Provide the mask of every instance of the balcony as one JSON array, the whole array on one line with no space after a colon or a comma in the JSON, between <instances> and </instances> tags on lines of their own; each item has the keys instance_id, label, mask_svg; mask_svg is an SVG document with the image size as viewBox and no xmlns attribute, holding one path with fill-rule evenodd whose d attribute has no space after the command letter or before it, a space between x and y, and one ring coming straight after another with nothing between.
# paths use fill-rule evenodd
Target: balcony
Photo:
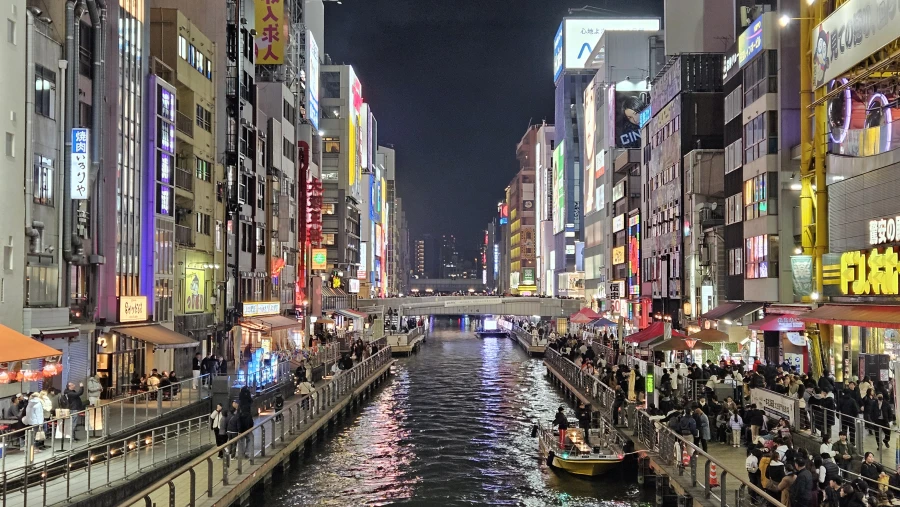
<instances>
[{"instance_id":1,"label":"balcony","mask_svg":"<svg viewBox=\"0 0 900 507\"><path fill-rule=\"evenodd\" d=\"M191 228L186 226L175 224L175 239L176 245L180 245L184 246L193 247L195 246L193 236L193 232Z\"/></svg>"},{"instance_id":2,"label":"balcony","mask_svg":"<svg viewBox=\"0 0 900 507\"><path fill-rule=\"evenodd\" d=\"M180 112L177 112L176 117L176 126L177 130L181 132L190 137L193 137L193 131L194 123L192 119L186 115Z\"/></svg>"},{"instance_id":3,"label":"balcony","mask_svg":"<svg viewBox=\"0 0 900 507\"><path fill-rule=\"evenodd\" d=\"M193 188L194 176L192 172L188 170L181 168L176 168L175 175L175 186L193 193Z\"/></svg>"}]
</instances>

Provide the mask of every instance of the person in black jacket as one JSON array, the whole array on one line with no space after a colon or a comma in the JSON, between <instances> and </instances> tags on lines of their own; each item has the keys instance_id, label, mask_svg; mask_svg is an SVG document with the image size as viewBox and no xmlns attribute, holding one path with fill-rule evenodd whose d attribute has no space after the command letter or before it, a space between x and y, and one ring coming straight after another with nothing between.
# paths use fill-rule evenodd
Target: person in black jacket
<instances>
[{"instance_id":1,"label":"person in black jacket","mask_svg":"<svg viewBox=\"0 0 900 507\"><path fill-rule=\"evenodd\" d=\"M615 399L614 403L612 407L612 414L613 422L614 426L618 426L619 422L619 409L624 407L625 403L625 393L620 384L617 383L615 386Z\"/></svg>"},{"instance_id":2,"label":"person in black jacket","mask_svg":"<svg viewBox=\"0 0 900 507\"><path fill-rule=\"evenodd\" d=\"M882 473L882 467L875 461L873 452L866 452L860 467L860 475L868 481L870 488L878 488L879 486L878 480Z\"/></svg>"},{"instance_id":3,"label":"person in black jacket","mask_svg":"<svg viewBox=\"0 0 900 507\"><path fill-rule=\"evenodd\" d=\"M576 416L579 423L579 427L586 430L590 428L591 417L591 413L589 408L582 402L581 402L576 412Z\"/></svg>"},{"instance_id":4,"label":"person in black jacket","mask_svg":"<svg viewBox=\"0 0 900 507\"><path fill-rule=\"evenodd\" d=\"M890 432L889 425L894 419L893 409L890 403L884 400L884 394L878 393L876 401L868 406L869 414L869 420L875 424L874 431L877 441L880 437L881 433L884 432L883 442L885 447L889 447Z\"/></svg>"},{"instance_id":5,"label":"person in black jacket","mask_svg":"<svg viewBox=\"0 0 900 507\"><path fill-rule=\"evenodd\" d=\"M850 439L855 441L855 419L860 415L860 407L853 390L854 384L850 382L847 389L843 391L839 407L839 411L841 414L841 430L847 431Z\"/></svg>"},{"instance_id":6,"label":"person in black jacket","mask_svg":"<svg viewBox=\"0 0 900 507\"><path fill-rule=\"evenodd\" d=\"M795 479L793 483L790 487L790 495L791 507L808 507L810 502L812 493L815 486L815 480L811 472L807 467L807 458L800 456L795 459L793 465L795 472Z\"/></svg>"}]
</instances>

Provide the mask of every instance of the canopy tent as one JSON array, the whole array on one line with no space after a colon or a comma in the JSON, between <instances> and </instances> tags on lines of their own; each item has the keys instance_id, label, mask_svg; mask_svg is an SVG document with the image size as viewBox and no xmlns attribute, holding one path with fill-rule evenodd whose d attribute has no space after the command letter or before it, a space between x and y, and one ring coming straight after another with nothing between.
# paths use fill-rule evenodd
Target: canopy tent
<instances>
[{"instance_id":1,"label":"canopy tent","mask_svg":"<svg viewBox=\"0 0 900 507\"><path fill-rule=\"evenodd\" d=\"M592 309L589 307L584 307L577 313L580 313L588 317L592 320L596 320L602 317Z\"/></svg>"},{"instance_id":2,"label":"canopy tent","mask_svg":"<svg viewBox=\"0 0 900 507\"><path fill-rule=\"evenodd\" d=\"M695 339L702 340L706 342L730 342L729 334L715 329L705 329L692 334L688 337Z\"/></svg>"},{"instance_id":3,"label":"canopy tent","mask_svg":"<svg viewBox=\"0 0 900 507\"><path fill-rule=\"evenodd\" d=\"M576 324L586 324L594 320L588 316L580 312L570 315L570 322Z\"/></svg>"},{"instance_id":4,"label":"canopy tent","mask_svg":"<svg viewBox=\"0 0 900 507\"><path fill-rule=\"evenodd\" d=\"M7 363L59 356L61 355L61 351L53 348L1 324L0 325L0 363Z\"/></svg>"},{"instance_id":5,"label":"canopy tent","mask_svg":"<svg viewBox=\"0 0 900 507\"><path fill-rule=\"evenodd\" d=\"M600 318L589 323L590 326L595 327L616 327L617 323L605 318Z\"/></svg>"},{"instance_id":6,"label":"canopy tent","mask_svg":"<svg viewBox=\"0 0 900 507\"><path fill-rule=\"evenodd\" d=\"M712 346L708 344L692 338L673 338L653 347L654 352L659 351L683 351L706 350L713 350Z\"/></svg>"},{"instance_id":7,"label":"canopy tent","mask_svg":"<svg viewBox=\"0 0 900 507\"><path fill-rule=\"evenodd\" d=\"M625 338L625 342L633 344L641 344L665 335L665 326L663 322L657 321L646 328L636 333L630 335ZM677 331L673 330L671 334L673 338L688 338L687 336Z\"/></svg>"},{"instance_id":8,"label":"canopy tent","mask_svg":"<svg viewBox=\"0 0 900 507\"><path fill-rule=\"evenodd\" d=\"M851 326L885 328L895 328L900 327L900 306L887 306L865 305L860 304L848 305L828 304L798 316L803 321L824 324Z\"/></svg>"}]
</instances>

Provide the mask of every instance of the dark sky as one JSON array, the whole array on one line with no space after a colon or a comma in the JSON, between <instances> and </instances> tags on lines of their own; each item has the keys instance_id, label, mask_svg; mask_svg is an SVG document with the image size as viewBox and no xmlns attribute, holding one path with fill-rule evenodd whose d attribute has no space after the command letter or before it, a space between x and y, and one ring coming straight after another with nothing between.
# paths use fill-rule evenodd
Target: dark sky
<instances>
[{"instance_id":1,"label":"dark sky","mask_svg":"<svg viewBox=\"0 0 900 507\"><path fill-rule=\"evenodd\" d=\"M552 62L552 39L568 9L590 5L618 10L627 15L662 14L662 0L460 0L343 0L343 5L326 4L326 51L336 63L352 64L362 84L363 95L378 120L380 144L393 145L397 151L397 192L404 202L412 240L424 233L456 234L459 248L473 246L495 212L504 189L518 170L514 149L530 123L554 122L554 92Z\"/></svg>"}]
</instances>

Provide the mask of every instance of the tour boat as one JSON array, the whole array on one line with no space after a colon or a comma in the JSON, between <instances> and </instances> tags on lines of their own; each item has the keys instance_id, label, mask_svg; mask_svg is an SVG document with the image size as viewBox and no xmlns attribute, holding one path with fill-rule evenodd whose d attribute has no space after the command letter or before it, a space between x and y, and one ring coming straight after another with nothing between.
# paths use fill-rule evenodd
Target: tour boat
<instances>
[{"instance_id":1,"label":"tour boat","mask_svg":"<svg viewBox=\"0 0 900 507\"><path fill-rule=\"evenodd\" d=\"M542 458L546 459L548 466L564 470L572 474L586 476L597 476L605 474L613 469L623 461L625 455L613 449L602 441L599 429L590 429L586 435L582 428L570 428L566 430L564 444L560 443L559 431L552 428L539 428L539 446Z\"/></svg>"},{"instance_id":2,"label":"tour boat","mask_svg":"<svg viewBox=\"0 0 900 507\"><path fill-rule=\"evenodd\" d=\"M480 326L476 329L475 333L477 337L482 338L492 336L504 337L508 335L508 332L504 329L500 328L496 319L488 317L484 319Z\"/></svg>"}]
</instances>

